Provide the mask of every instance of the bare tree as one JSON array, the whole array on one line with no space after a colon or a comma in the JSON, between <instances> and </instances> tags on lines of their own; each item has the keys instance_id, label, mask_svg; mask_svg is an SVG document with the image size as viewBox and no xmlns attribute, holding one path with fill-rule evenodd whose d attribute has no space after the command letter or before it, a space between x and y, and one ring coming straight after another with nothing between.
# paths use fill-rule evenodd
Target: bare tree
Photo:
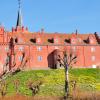
<instances>
[{"instance_id":1,"label":"bare tree","mask_svg":"<svg viewBox=\"0 0 100 100\"><path fill-rule=\"evenodd\" d=\"M21 80L17 79L13 81L16 92L17 93L19 93L19 89L20 81Z\"/></svg>"},{"instance_id":2,"label":"bare tree","mask_svg":"<svg viewBox=\"0 0 100 100\"><path fill-rule=\"evenodd\" d=\"M63 53L62 57L61 55L57 55L57 61L64 67L65 71L65 95L66 93L65 97L68 98L69 94L69 70L68 72L69 68L72 68L73 64L75 64L77 60L76 61L77 55L77 53L72 50L67 51L69 50L66 50L62 51Z\"/></svg>"},{"instance_id":3,"label":"bare tree","mask_svg":"<svg viewBox=\"0 0 100 100\"><path fill-rule=\"evenodd\" d=\"M8 85L5 80L1 80L0 83L0 93L3 98L7 93L7 89Z\"/></svg>"}]
</instances>

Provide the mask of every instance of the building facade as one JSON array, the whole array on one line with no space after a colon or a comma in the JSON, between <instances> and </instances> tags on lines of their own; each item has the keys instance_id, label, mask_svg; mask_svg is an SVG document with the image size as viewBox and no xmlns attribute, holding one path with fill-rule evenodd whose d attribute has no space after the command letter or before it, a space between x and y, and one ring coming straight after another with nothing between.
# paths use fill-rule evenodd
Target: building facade
<instances>
[{"instance_id":1,"label":"building facade","mask_svg":"<svg viewBox=\"0 0 100 100\"><path fill-rule=\"evenodd\" d=\"M0 70L1 72L6 69L8 68L9 70L14 68L23 67L26 69L36 69L51 68L55 68L55 67L57 63L54 58L55 56L55 51L58 50L61 52L64 50L65 50L65 48L70 50L72 49L77 52L78 52L77 61L75 65L74 66L79 68L94 67L99 66L100 64L100 53L99 55L100 49L100 39L98 35L98 33L94 32L96 33L81 34L76 31L77 32L69 34L65 33L46 33L42 28L40 32L29 32L27 27L22 26L21 21L21 13L19 9L18 14L17 24L15 28L12 28L12 31L9 32L5 30L3 26L0 26L0 66Z\"/></svg>"}]
</instances>

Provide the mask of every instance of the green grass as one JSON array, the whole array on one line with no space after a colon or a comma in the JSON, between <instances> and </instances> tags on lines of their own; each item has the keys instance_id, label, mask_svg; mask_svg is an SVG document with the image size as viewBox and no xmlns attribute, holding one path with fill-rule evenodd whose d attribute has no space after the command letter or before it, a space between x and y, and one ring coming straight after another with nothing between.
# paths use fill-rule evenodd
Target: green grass
<instances>
[{"instance_id":1,"label":"green grass","mask_svg":"<svg viewBox=\"0 0 100 100\"><path fill-rule=\"evenodd\" d=\"M63 68L58 70L34 70L30 71L20 72L8 78L7 78L6 82L8 83L8 87L7 91L8 95L11 95L15 93L14 82L14 80L18 80L20 81L19 88L20 93L24 95L28 95L31 96L32 94L33 93L29 90L27 85L30 80L34 81L41 80L43 81L43 83L40 87L40 91L35 95L40 96L63 96L64 94L64 81L65 77ZM76 80L77 82L77 87L78 87L83 91L100 91L100 69L72 69L68 72L70 73L69 76L70 81L72 80Z\"/></svg>"}]
</instances>

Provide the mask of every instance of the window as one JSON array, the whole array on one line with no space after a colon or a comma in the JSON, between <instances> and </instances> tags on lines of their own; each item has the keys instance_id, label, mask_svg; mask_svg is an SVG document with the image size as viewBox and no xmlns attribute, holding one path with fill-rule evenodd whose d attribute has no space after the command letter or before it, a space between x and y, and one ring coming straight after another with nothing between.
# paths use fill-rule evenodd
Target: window
<instances>
[{"instance_id":1,"label":"window","mask_svg":"<svg viewBox=\"0 0 100 100\"><path fill-rule=\"evenodd\" d=\"M9 51L9 47L5 47L5 51Z\"/></svg>"},{"instance_id":2,"label":"window","mask_svg":"<svg viewBox=\"0 0 100 100\"><path fill-rule=\"evenodd\" d=\"M92 56L91 59L93 61L95 61L96 58L94 57L96 56Z\"/></svg>"},{"instance_id":3,"label":"window","mask_svg":"<svg viewBox=\"0 0 100 100\"><path fill-rule=\"evenodd\" d=\"M73 45L72 50L75 51L76 49L75 45L74 47Z\"/></svg>"},{"instance_id":4,"label":"window","mask_svg":"<svg viewBox=\"0 0 100 100\"><path fill-rule=\"evenodd\" d=\"M56 45L55 48L55 49L59 49Z\"/></svg>"},{"instance_id":5,"label":"window","mask_svg":"<svg viewBox=\"0 0 100 100\"><path fill-rule=\"evenodd\" d=\"M38 61L42 61L42 56L38 56Z\"/></svg>"},{"instance_id":6,"label":"window","mask_svg":"<svg viewBox=\"0 0 100 100\"><path fill-rule=\"evenodd\" d=\"M19 51L23 51L24 49L24 47L19 47Z\"/></svg>"},{"instance_id":7,"label":"window","mask_svg":"<svg viewBox=\"0 0 100 100\"><path fill-rule=\"evenodd\" d=\"M36 48L38 49L36 50L41 51L42 49L42 47L40 46Z\"/></svg>"},{"instance_id":8,"label":"window","mask_svg":"<svg viewBox=\"0 0 100 100\"><path fill-rule=\"evenodd\" d=\"M22 61L23 58L24 57L20 56L18 57L19 61Z\"/></svg>"},{"instance_id":9,"label":"window","mask_svg":"<svg viewBox=\"0 0 100 100\"><path fill-rule=\"evenodd\" d=\"M9 62L9 58L8 55L5 59L5 62L8 63Z\"/></svg>"},{"instance_id":10,"label":"window","mask_svg":"<svg viewBox=\"0 0 100 100\"><path fill-rule=\"evenodd\" d=\"M95 52L95 47L91 47L91 52Z\"/></svg>"}]
</instances>

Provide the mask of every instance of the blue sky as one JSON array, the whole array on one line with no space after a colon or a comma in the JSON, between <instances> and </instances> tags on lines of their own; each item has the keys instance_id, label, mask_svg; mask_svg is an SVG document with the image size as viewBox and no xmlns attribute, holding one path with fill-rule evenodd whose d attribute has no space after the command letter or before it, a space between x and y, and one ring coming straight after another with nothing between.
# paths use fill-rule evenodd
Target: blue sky
<instances>
[{"instance_id":1,"label":"blue sky","mask_svg":"<svg viewBox=\"0 0 100 100\"><path fill-rule=\"evenodd\" d=\"M71 33L75 31L76 29L81 33L98 32L100 32L100 0L22 0L22 9L23 21L23 25L28 27L29 29L29 31L34 31L32 32L38 31L42 28L44 28L46 32L54 32ZM18 4L17 0L1 0L0 5L0 23L1 23L5 26L6 30L11 30L12 26L15 27L16 25L17 16L18 8Z\"/></svg>"}]
</instances>

